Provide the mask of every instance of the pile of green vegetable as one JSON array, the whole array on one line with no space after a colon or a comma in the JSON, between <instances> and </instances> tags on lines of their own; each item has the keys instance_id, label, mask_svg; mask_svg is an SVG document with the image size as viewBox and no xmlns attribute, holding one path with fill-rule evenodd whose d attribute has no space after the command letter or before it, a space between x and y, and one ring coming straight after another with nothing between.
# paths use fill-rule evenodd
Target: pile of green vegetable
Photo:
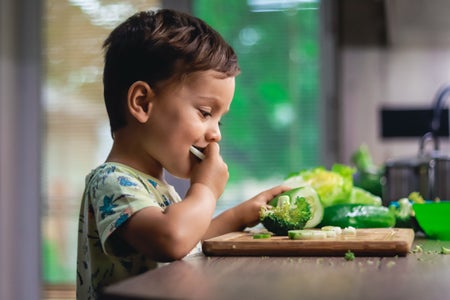
<instances>
[{"instance_id":1,"label":"pile of green vegetable","mask_svg":"<svg viewBox=\"0 0 450 300\"><path fill-rule=\"evenodd\" d=\"M365 228L399 227L412 228L416 231L421 230L415 218L412 204L425 202L418 192L412 192L409 196L392 203L387 207L382 205L382 192L381 179L384 169L374 164L371 156L366 145L362 145L351 155L351 161L354 167L342 164L334 164L329 170L323 167L318 167L304 170L289 175L283 183L293 189L277 197L270 202L270 207L261 209L260 219L266 229L277 235L287 235L289 230L300 230L306 228L330 226Z\"/></svg>"},{"instance_id":2,"label":"pile of green vegetable","mask_svg":"<svg viewBox=\"0 0 450 300\"><path fill-rule=\"evenodd\" d=\"M260 216L261 223L271 232L278 235L286 235L289 230L326 226L353 227L357 228L392 227L396 224L395 210L382 206L381 198L360 187L354 186L353 180L354 168L341 164L336 164L329 170L323 167L318 167L301 171L290 175L283 183L293 189L278 196L270 202L270 207L261 209Z\"/></svg>"}]
</instances>

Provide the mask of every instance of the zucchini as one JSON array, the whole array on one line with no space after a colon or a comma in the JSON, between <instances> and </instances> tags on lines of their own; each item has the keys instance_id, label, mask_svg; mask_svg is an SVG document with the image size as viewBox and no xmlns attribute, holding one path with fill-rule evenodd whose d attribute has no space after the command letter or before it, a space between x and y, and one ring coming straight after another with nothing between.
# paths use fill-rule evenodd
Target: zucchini
<instances>
[{"instance_id":1,"label":"zucchini","mask_svg":"<svg viewBox=\"0 0 450 300\"><path fill-rule=\"evenodd\" d=\"M328 226L338 226L342 228L348 227L350 226L356 228L382 228L393 227L395 224L395 216L387 207L381 206L358 204L351 203L353 204L337 204L324 208L324 215L319 227Z\"/></svg>"},{"instance_id":2,"label":"zucchini","mask_svg":"<svg viewBox=\"0 0 450 300\"><path fill-rule=\"evenodd\" d=\"M271 233L261 232L263 233L256 233L252 235L253 239L267 239L272 237Z\"/></svg>"}]
</instances>

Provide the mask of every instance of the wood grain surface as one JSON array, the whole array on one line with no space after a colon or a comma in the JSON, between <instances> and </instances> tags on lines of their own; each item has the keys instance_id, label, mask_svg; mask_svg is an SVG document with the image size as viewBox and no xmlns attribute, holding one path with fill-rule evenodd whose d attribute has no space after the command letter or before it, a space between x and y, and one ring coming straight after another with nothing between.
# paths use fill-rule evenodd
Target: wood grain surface
<instances>
[{"instance_id":1,"label":"wood grain surface","mask_svg":"<svg viewBox=\"0 0 450 300\"><path fill-rule=\"evenodd\" d=\"M246 232L234 232L210 239L203 242L203 251L205 255L212 256L324 256L342 256L349 250L357 255L378 256L404 256L410 251L414 238L414 233L412 229L392 228L373 228L369 229L356 229L356 235L340 235L332 238L309 240L292 240L285 236L273 236L267 239L254 239L252 233Z\"/></svg>"},{"instance_id":2,"label":"wood grain surface","mask_svg":"<svg viewBox=\"0 0 450 300\"><path fill-rule=\"evenodd\" d=\"M102 299L112 300L173 299L217 300L246 299L271 300L277 299L288 300L301 299L322 300L326 299L339 300L438 300L449 299L450 291L450 255L441 254L441 247L450 248L450 241L431 240L416 236L410 253L405 256L382 257L356 256L354 261L346 261L344 257L278 256L205 256L201 253L193 255L112 285L105 289Z\"/></svg>"}]
</instances>

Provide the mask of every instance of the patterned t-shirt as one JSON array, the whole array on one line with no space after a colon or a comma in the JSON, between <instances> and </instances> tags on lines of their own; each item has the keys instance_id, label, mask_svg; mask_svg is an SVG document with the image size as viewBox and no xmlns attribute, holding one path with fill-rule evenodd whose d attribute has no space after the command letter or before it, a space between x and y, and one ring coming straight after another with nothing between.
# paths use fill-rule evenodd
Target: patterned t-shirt
<instances>
[{"instance_id":1,"label":"patterned t-shirt","mask_svg":"<svg viewBox=\"0 0 450 300\"><path fill-rule=\"evenodd\" d=\"M82 200L79 219L77 270L77 299L96 299L100 290L104 287L118 281L144 272L157 266L156 262L136 252L116 235L112 233L137 211L150 206L159 207L162 211L168 206L181 200L173 187L139 171L118 163L104 163L89 174L86 178L86 185Z\"/></svg>"}]
</instances>

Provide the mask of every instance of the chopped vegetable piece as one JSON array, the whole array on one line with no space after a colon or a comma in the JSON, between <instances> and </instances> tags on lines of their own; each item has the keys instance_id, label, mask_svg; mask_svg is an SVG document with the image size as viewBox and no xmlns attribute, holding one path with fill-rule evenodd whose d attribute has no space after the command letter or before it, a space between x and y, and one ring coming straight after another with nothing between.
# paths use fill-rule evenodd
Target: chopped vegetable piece
<instances>
[{"instance_id":1,"label":"chopped vegetable piece","mask_svg":"<svg viewBox=\"0 0 450 300\"><path fill-rule=\"evenodd\" d=\"M441 248L441 254L450 254L450 248L447 248L443 246Z\"/></svg>"},{"instance_id":2,"label":"chopped vegetable piece","mask_svg":"<svg viewBox=\"0 0 450 300\"><path fill-rule=\"evenodd\" d=\"M342 234L342 228L337 226L324 226L320 229L326 232L335 232L337 236L338 235Z\"/></svg>"},{"instance_id":3,"label":"chopped vegetable piece","mask_svg":"<svg viewBox=\"0 0 450 300\"><path fill-rule=\"evenodd\" d=\"M391 268L396 265L396 262L394 261L390 261L386 264L387 268Z\"/></svg>"},{"instance_id":4,"label":"chopped vegetable piece","mask_svg":"<svg viewBox=\"0 0 450 300\"><path fill-rule=\"evenodd\" d=\"M306 240L321 239L325 239L327 236L325 232L316 230L289 230L288 232L288 236L290 239L297 240Z\"/></svg>"},{"instance_id":5,"label":"chopped vegetable piece","mask_svg":"<svg viewBox=\"0 0 450 300\"><path fill-rule=\"evenodd\" d=\"M328 231L333 231L334 226L323 226L321 229L321 230Z\"/></svg>"},{"instance_id":6,"label":"chopped vegetable piece","mask_svg":"<svg viewBox=\"0 0 450 300\"><path fill-rule=\"evenodd\" d=\"M271 234L269 233L256 233L254 234L253 235L253 239L267 239L271 237Z\"/></svg>"},{"instance_id":7,"label":"chopped vegetable piece","mask_svg":"<svg viewBox=\"0 0 450 300\"><path fill-rule=\"evenodd\" d=\"M416 245L412 251L414 253L423 253L423 247L422 249L421 245Z\"/></svg>"},{"instance_id":8,"label":"chopped vegetable piece","mask_svg":"<svg viewBox=\"0 0 450 300\"><path fill-rule=\"evenodd\" d=\"M350 226L349 226L345 228L344 228L342 232L343 235L356 235L356 229L354 227Z\"/></svg>"},{"instance_id":9,"label":"chopped vegetable piece","mask_svg":"<svg viewBox=\"0 0 450 300\"><path fill-rule=\"evenodd\" d=\"M349 261L353 261L355 259L355 255L352 251L348 250L345 254L344 259L345 257L345 260Z\"/></svg>"},{"instance_id":10,"label":"chopped vegetable piece","mask_svg":"<svg viewBox=\"0 0 450 300\"><path fill-rule=\"evenodd\" d=\"M324 231L326 235L327 238L333 238L337 236L337 235L336 231L330 230L326 230L328 231Z\"/></svg>"}]
</instances>

